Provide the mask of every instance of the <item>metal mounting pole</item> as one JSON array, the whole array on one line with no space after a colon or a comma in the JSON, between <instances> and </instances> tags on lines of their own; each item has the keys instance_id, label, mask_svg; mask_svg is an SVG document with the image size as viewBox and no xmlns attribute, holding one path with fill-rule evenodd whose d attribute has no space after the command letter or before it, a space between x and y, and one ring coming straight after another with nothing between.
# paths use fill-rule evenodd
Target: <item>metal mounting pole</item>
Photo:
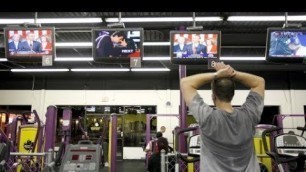
<instances>
[{"instance_id":1,"label":"metal mounting pole","mask_svg":"<svg viewBox=\"0 0 306 172\"><path fill-rule=\"evenodd\" d=\"M197 27L196 26L195 13L196 12L193 12L193 27Z\"/></svg>"},{"instance_id":2,"label":"metal mounting pole","mask_svg":"<svg viewBox=\"0 0 306 172\"><path fill-rule=\"evenodd\" d=\"M285 25L288 26L288 12L285 12Z\"/></svg>"},{"instance_id":3,"label":"metal mounting pole","mask_svg":"<svg viewBox=\"0 0 306 172\"><path fill-rule=\"evenodd\" d=\"M119 12L118 22L121 23L121 12Z\"/></svg>"},{"instance_id":4,"label":"metal mounting pole","mask_svg":"<svg viewBox=\"0 0 306 172\"><path fill-rule=\"evenodd\" d=\"M38 15L36 11L35 13L34 24L37 24L37 15Z\"/></svg>"},{"instance_id":5,"label":"metal mounting pole","mask_svg":"<svg viewBox=\"0 0 306 172\"><path fill-rule=\"evenodd\" d=\"M187 127L186 121L187 115L187 107L182 95L182 93L180 90L180 125L179 125L181 129L183 129ZM179 147L179 152L184 153L187 151L186 146L186 141L184 135L180 135L179 138L179 142L178 149ZM179 68L179 75L180 79L186 77L186 65L180 65Z\"/></svg>"}]
</instances>

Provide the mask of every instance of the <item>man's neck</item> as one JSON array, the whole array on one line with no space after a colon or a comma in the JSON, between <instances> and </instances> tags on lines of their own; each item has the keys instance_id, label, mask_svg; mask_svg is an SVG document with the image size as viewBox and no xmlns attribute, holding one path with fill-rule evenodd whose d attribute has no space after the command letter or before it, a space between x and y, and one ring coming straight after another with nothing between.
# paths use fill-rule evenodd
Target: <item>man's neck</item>
<instances>
[{"instance_id":1,"label":"man's neck","mask_svg":"<svg viewBox=\"0 0 306 172\"><path fill-rule=\"evenodd\" d=\"M233 108L230 102L228 102L216 101L216 107L225 111L231 113L233 112Z\"/></svg>"}]
</instances>

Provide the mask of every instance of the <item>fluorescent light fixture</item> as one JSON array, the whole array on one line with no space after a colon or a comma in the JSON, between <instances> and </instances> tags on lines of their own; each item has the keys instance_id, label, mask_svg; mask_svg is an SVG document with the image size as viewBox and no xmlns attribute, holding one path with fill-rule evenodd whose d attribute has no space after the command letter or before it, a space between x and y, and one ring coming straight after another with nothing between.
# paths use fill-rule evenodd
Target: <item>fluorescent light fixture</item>
<instances>
[{"instance_id":1,"label":"fluorescent light fixture","mask_svg":"<svg viewBox=\"0 0 306 172\"><path fill-rule=\"evenodd\" d=\"M143 45L146 46L170 46L170 42L144 42Z\"/></svg>"},{"instance_id":2,"label":"fluorescent light fixture","mask_svg":"<svg viewBox=\"0 0 306 172\"><path fill-rule=\"evenodd\" d=\"M287 20L288 19L290 21L306 21L306 16L304 15L300 15L302 16L288 16Z\"/></svg>"},{"instance_id":3,"label":"fluorescent light fixture","mask_svg":"<svg viewBox=\"0 0 306 172\"><path fill-rule=\"evenodd\" d=\"M34 23L34 19L0 19L0 24L17 24L30 23Z\"/></svg>"},{"instance_id":4,"label":"fluorescent light fixture","mask_svg":"<svg viewBox=\"0 0 306 172\"><path fill-rule=\"evenodd\" d=\"M127 68L86 68L88 69L84 68L74 68L76 69L71 69L71 71L76 72L126 72L131 70Z\"/></svg>"},{"instance_id":5,"label":"fluorescent light fixture","mask_svg":"<svg viewBox=\"0 0 306 172\"><path fill-rule=\"evenodd\" d=\"M191 17L143 17L141 18L121 18L121 22L192 22L193 20L193 18ZM198 21L220 21L223 19L220 17L196 17L195 20ZM119 22L118 18L106 18L105 22Z\"/></svg>"},{"instance_id":6,"label":"fluorescent light fixture","mask_svg":"<svg viewBox=\"0 0 306 172\"><path fill-rule=\"evenodd\" d=\"M102 19L100 18L43 18L39 19L38 17L37 22L38 23L64 23L62 24L69 23L102 23Z\"/></svg>"},{"instance_id":7,"label":"fluorescent light fixture","mask_svg":"<svg viewBox=\"0 0 306 172\"><path fill-rule=\"evenodd\" d=\"M92 42L65 42L61 43L57 42L59 43L55 43L55 46L60 47L91 47L93 46Z\"/></svg>"},{"instance_id":8,"label":"fluorescent light fixture","mask_svg":"<svg viewBox=\"0 0 306 172\"><path fill-rule=\"evenodd\" d=\"M267 58L263 57L220 57L220 60L224 60L225 61L230 60L245 61L263 61Z\"/></svg>"},{"instance_id":9,"label":"fluorescent light fixture","mask_svg":"<svg viewBox=\"0 0 306 172\"><path fill-rule=\"evenodd\" d=\"M41 23L43 24L48 23L52 23L54 24L59 23L63 24L76 23L102 23L102 19L100 18L41 18L39 19L38 17L37 22L37 23ZM34 23L34 19L0 19L0 24L17 24L30 23Z\"/></svg>"},{"instance_id":10,"label":"fluorescent light fixture","mask_svg":"<svg viewBox=\"0 0 306 172\"><path fill-rule=\"evenodd\" d=\"M170 60L170 57L143 57L143 60L146 61L165 61Z\"/></svg>"},{"instance_id":11,"label":"fluorescent light fixture","mask_svg":"<svg viewBox=\"0 0 306 172\"><path fill-rule=\"evenodd\" d=\"M131 71L139 72L138 71L150 72L153 71L151 72L156 71L170 71L170 69L168 68L132 68Z\"/></svg>"},{"instance_id":12,"label":"fluorescent light fixture","mask_svg":"<svg viewBox=\"0 0 306 172\"><path fill-rule=\"evenodd\" d=\"M4 62L8 61L7 58L0 58L0 62Z\"/></svg>"},{"instance_id":13,"label":"fluorescent light fixture","mask_svg":"<svg viewBox=\"0 0 306 172\"><path fill-rule=\"evenodd\" d=\"M11 69L12 72L65 72L69 71L69 69Z\"/></svg>"},{"instance_id":14,"label":"fluorescent light fixture","mask_svg":"<svg viewBox=\"0 0 306 172\"><path fill-rule=\"evenodd\" d=\"M224 20L220 17L197 17L196 16L195 21L221 21Z\"/></svg>"},{"instance_id":15,"label":"fluorescent light fixture","mask_svg":"<svg viewBox=\"0 0 306 172\"><path fill-rule=\"evenodd\" d=\"M121 18L121 22L173 22L188 21L192 21L192 17L144 17L142 18ZM106 18L105 22L119 22L119 19L117 18Z\"/></svg>"},{"instance_id":16,"label":"fluorescent light fixture","mask_svg":"<svg viewBox=\"0 0 306 172\"><path fill-rule=\"evenodd\" d=\"M285 16L229 16L227 20L228 21L285 21ZM306 21L306 16L288 16L288 21Z\"/></svg>"},{"instance_id":17,"label":"fluorescent light fixture","mask_svg":"<svg viewBox=\"0 0 306 172\"><path fill-rule=\"evenodd\" d=\"M57 57L53 60L58 61L93 61L93 57Z\"/></svg>"}]
</instances>

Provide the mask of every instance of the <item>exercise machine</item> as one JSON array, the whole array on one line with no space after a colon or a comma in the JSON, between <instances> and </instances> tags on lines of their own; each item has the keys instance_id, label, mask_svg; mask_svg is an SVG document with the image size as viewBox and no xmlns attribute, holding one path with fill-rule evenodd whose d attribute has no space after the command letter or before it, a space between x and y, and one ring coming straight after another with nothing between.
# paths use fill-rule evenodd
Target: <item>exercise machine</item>
<instances>
[{"instance_id":1,"label":"exercise machine","mask_svg":"<svg viewBox=\"0 0 306 172\"><path fill-rule=\"evenodd\" d=\"M62 160L62 162L59 168L59 172L83 171L89 171L98 172L102 170L102 168L100 165L102 154L101 156L102 150L101 152L102 148L101 146L97 144L93 144L93 141L83 140L78 142L79 143L75 145L69 144L66 148L65 154Z\"/></svg>"},{"instance_id":2,"label":"exercise machine","mask_svg":"<svg viewBox=\"0 0 306 172\"><path fill-rule=\"evenodd\" d=\"M104 164L104 155L102 147L102 139L99 139L96 144L92 141L88 140L88 136L81 122L79 125L81 131L84 136L84 140L80 140L77 144L69 144L70 139L71 135L71 130L72 112L70 108L65 108L63 112L62 127L62 142L58 152L56 156L55 160L48 164L44 171L59 172L83 171L89 171L98 172L103 170ZM81 119L83 118L78 118Z\"/></svg>"},{"instance_id":3,"label":"exercise machine","mask_svg":"<svg viewBox=\"0 0 306 172\"><path fill-rule=\"evenodd\" d=\"M256 125L256 132L253 139L254 143L255 151L257 158L261 165L262 170L260 171L267 171L265 172L272 171L273 164L272 160L265 152L264 147L263 149L262 133L264 130L269 129L275 127L274 125L264 124L258 124L260 125ZM270 137L265 138L267 139L268 149L270 149L270 141L271 141ZM265 168L266 170L263 169Z\"/></svg>"},{"instance_id":4,"label":"exercise machine","mask_svg":"<svg viewBox=\"0 0 306 172\"><path fill-rule=\"evenodd\" d=\"M306 155L306 140L303 136L304 131L306 131L306 127L298 127L295 129L302 131L302 135L298 135L293 132L283 133L284 128L280 127L276 127L265 130L262 134L262 137L265 153L271 157L277 165L280 172L288 172L286 171L294 172L298 172L305 171L304 168L306 158L305 153ZM267 138L269 136L273 139L271 147L270 151L268 148Z\"/></svg>"},{"instance_id":5,"label":"exercise machine","mask_svg":"<svg viewBox=\"0 0 306 172\"><path fill-rule=\"evenodd\" d=\"M187 136L187 153L188 154L179 152L179 145L177 142L177 146L175 154L176 154L175 172L177 172L185 166L186 166L185 164L187 164L187 170L189 172L197 171L198 172L200 168L199 166L200 156L200 145L201 141L199 133L199 126L193 124L189 127L184 129L180 129L178 128L175 132L175 136L177 141L179 141L179 137L183 134L183 135ZM180 159L183 161L181 164L179 160ZM186 163L183 165L182 163Z\"/></svg>"}]
</instances>

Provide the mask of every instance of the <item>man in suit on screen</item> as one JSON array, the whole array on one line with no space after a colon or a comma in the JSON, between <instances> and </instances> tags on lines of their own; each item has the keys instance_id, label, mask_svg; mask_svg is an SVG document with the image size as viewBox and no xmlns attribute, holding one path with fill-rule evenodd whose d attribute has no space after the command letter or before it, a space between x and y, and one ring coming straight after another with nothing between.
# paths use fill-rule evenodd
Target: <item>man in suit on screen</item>
<instances>
[{"instance_id":1,"label":"man in suit on screen","mask_svg":"<svg viewBox=\"0 0 306 172\"><path fill-rule=\"evenodd\" d=\"M192 43L186 46L187 52L188 55L197 54L206 54L206 46L200 43L200 36L196 34L193 34L192 37Z\"/></svg>"},{"instance_id":2,"label":"man in suit on screen","mask_svg":"<svg viewBox=\"0 0 306 172\"><path fill-rule=\"evenodd\" d=\"M29 51L34 53L38 53L42 52L42 50L41 43L37 41L33 40L35 39L35 37L34 33L30 32L27 33L26 41L22 42L21 45L22 45L21 47L21 51Z\"/></svg>"},{"instance_id":3,"label":"man in suit on screen","mask_svg":"<svg viewBox=\"0 0 306 172\"><path fill-rule=\"evenodd\" d=\"M96 56L100 58L111 57L117 56L120 52L118 52L118 47L116 46L115 48L115 45L119 44L123 46L122 47L126 47L127 46L126 41L124 45L121 43L124 39L125 35L124 31L119 31L113 32L111 35L109 32L105 32L103 31L96 39Z\"/></svg>"},{"instance_id":4,"label":"man in suit on screen","mask_svg":"<svg viewBox=\"0 0 306 172\"><path fill-rule=\"evenodd\" d=\"M180 36L180 37L177 38L177 40L178 44L176 45L174 45L173 50L173 52L185 52L186 50L185 37Z\"/></svg>"},{"instance_id":5,"label":"man in suit on screen","mask_svg":"<svg viewBox=\"0 0 306 172\"><path fill-rule=\"evenodd\" d=\"M10 42L9 42L8 46L9 52L15 52L20 51L21 47L21 43L20 38L22 37L18 34L14 34L12 37L12 41Z\"/></svg>"}]
</instances>

